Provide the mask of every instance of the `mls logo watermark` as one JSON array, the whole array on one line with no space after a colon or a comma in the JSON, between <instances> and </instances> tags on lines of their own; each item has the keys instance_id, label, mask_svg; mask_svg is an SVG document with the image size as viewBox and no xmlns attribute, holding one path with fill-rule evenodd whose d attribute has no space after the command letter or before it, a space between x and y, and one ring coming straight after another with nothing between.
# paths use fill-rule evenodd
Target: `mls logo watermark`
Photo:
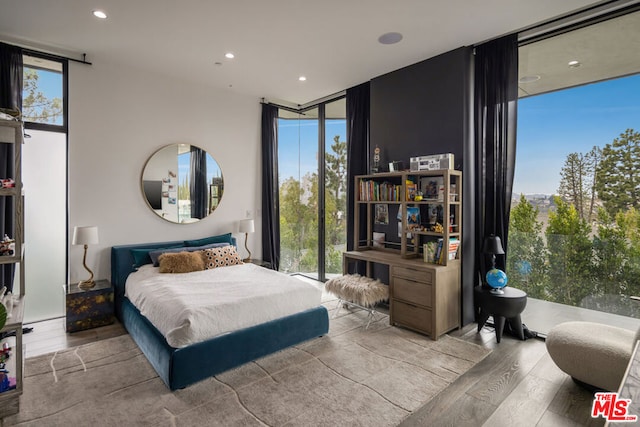
<instances>
[{"instance_id":1,"label":"mls logo watermark","mask_svg":"<svg viewBox=\"0 0 640 427\"><path fill-rule=\"evenodd\" d=\"M591 415L592 418L602 417L609 421L616 422L636 422L639 416L629 414L628 412L631 399L626 399L618 398L618 393L612 392L597 392L595 396L593 403Z\"/></svg>"}]
</instances>

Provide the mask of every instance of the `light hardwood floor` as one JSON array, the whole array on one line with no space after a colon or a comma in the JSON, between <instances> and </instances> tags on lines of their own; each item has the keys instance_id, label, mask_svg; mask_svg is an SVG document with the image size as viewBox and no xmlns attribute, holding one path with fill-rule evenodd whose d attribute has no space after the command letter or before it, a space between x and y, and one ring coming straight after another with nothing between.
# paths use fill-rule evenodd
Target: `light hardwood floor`
<instances>
[{"instance_id":1,"label":"light hardwood floor","mask_svg":"<svg viewBox=\"0 0 640 427\"><path fill-rule=\"evenodd\" d=\"M577 386L555 366L548 355L543 341L536 339L521 341L504 336L500 344L496 343L493 329L485 327L480 333L476 332L476 324L471 324L449 334L464 340L476 343L493 350L485 359L453 383L426 405L404 420L402 427L419 426L511 426L604 426L603 419L596 420L589 418L593 395ZM32 332L24 335L27 358L127 333L118 322L113 325L67 334L64 330L64 318L26 325L34 328Z\"/></svg>"}]
</instances>

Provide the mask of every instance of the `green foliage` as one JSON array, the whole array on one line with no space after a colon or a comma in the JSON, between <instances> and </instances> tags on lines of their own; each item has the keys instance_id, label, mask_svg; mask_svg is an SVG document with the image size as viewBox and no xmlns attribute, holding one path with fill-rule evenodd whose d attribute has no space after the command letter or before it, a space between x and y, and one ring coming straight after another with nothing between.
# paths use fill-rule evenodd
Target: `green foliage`
<instances>
[{"instance_id":1,"label":"green foliage","mask_svg":"<svg viewBox=\"0 0 640 427\"><path fill-rule=\"evenodd\" d=\"M586 154L578 153L570 153L567 157L560 173L561 177L560 185L558 191L560 195L565 201L573 204L581 218L589 222L593 219L594 214L596 191L595 193L596 179L596 170L600 161L601 155L601 150L597 147L593 147L591 151Z\"/></svg>"},{"instance_id":2,"label":"green foliage","mask_svg":"<svg viewBox=\"0 0 640 427\"><path fill-rule=\"evenodd\" d=\"M596 174L597 179L595 188L601 201L609 214L614 216L619 212L625 211L632 207L636 209L640 208L640 133L628 128L624 133L602 149L602 160L598 166Z\"/></svg>"},{"instance_id":3,"label":"green foliage","mask_svg":"<svg viewBox=\"0 0 640 427\"><path fill-rule=\"evenodd\" d=\"M280 198L280 214L281 270L291 272L318 272L318 211L318 175L314 173L307 173L300 182L290 177L282 183L279 190ZM346 248L346 159L347 151L346 142L341 142L336 135L330 151L325 154L325 215L324 219L326 232L325 273L340 273L342 269L342 253Z\"/></svg>"},{"instance_id":4,"label":"green foliage","mask_svg":"<svg viewBox=\"0 0 640 427\"><path fill-rule=\"evenodd\" d=\"M36 70L25 66L23 76L23 108L22 115L24 121L40 123L55 123L58 118L62 117L63 111L61 98L48 99L39 89L38 82L39 76Z\"/></svg>"},{"instance_id":5,"label":"green foliage","mask_svg":"<svg viewBox=\"0 0 640 427\"><path fill-rule=\"evenodd\" d=\"M557 210L549 212L549 223L545 233L547 241L549 274L549 290L552 294L550 300L565 304L572 304L592 293L590 279L591 253L591 242L589 238L589 226L579 215L575 207L563 201L559 196L555 196L554 200Z\"/></svg>"},{"instance_id":6,"label":"green foliage","mask_svg":"<svg viewBox=\"0 0 640 427\"><path fill-rule=\"evenodd\" d=\"M542 223L537 220L539 211L521 195L518 204L510 210L510 220L508 253L506 269L509 279L509 285L524 290L530 296L534 298L546 299L545 288L547 272L546 257L547 252L542 235Z\"/></svg>"}]
</instances>

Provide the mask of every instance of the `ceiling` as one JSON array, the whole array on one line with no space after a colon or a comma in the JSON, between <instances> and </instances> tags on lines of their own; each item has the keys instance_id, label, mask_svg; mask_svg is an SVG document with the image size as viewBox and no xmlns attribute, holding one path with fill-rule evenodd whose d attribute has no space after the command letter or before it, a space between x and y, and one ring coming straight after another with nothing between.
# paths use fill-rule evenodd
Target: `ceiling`
<instances>
[{"instance_id":1,"label":"ceiling","mask_svg":"<svg viewBox=\"0 0 640 427\"><path fill-rule=\"evenodd\" d=\"M640 12L635 12L614 18L520 47L519 52L519 96L524 97L638 73L640 72L640 39ZM577 66L569 66L569 61L578 61Z\"/></svg>"},{"instance_id":2,"label":"ceiling","mask_svg":"<svg viewBox=\"0 0 640 427\"><path fill-rule=\"evenodd\" d=\"M276 101L281 100L294 104L305 104L392 71L465 45L473 45L597 3L592 0L450 0L446 1L422 0L350 0L265 0L184 0L180 1L132 0L3 0L0 18L0 40L80 59L82 54L97 66L102 63L134 67L142 71L158 73L205 87L213 87ZM387 32L400 32L404 37L399 43L387 45L378 42L378 37ZM104 10L109 16L104 20L96 19L91 12L96 9ZM235 59L225 59L225 52L234 52ZM308 78L304 82L297 80L302 74Z\"/></svg>"}]
</instances>

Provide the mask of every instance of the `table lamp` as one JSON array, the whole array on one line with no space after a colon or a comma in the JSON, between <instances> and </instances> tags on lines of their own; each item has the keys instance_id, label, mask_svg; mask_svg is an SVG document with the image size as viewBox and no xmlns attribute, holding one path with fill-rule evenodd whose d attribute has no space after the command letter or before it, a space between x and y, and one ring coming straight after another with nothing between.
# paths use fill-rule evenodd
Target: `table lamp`
<instances>
[{"instance_id":1,"label":"table lamp","mask_svg":"<svg viewBox=\"0 0 640 427\"><path fill-rule=\"evenodd\" d=\"M84 245L83 266L90 274L89 279L81 281L77 284L80 289L92 289L95 285L95 281L93 280L94 274L88 267L86 263L87 250L89 244L98 244L98 226L92 226L80 227L76 226L74 229L72 244L75 245Z\"/></svg>"},{"instance_id":2,"label":"table lamp","mask_svg":"<svg viewBox=\"0 0 640 427\"><path fill-rule=\"evenodd\" d=\"M500 237L493 234L485 238L483 246L483 253L491 255L491 267L486 275L487 284L492 288L490 292L497 294L502 294L505 292L501 289L507 285L508 279L505 272L496 268L495 265L496 255L502 255L505 253L502 246Z\"/></svg>"},{"instance_id":3,"label":"table lamp","mask_svg":"<svg viewBox=\"0 0 640 427\"><path fill-rule=\"evenodd\" d=\"M245 233L245 248L248 253L248 257L245 259L243 259L243 262L251 262L251 253L249 250L247 245L248 233L254 233L254 219L244 219L239 222L239 233Z\"/></svg>"}]
</instances>

